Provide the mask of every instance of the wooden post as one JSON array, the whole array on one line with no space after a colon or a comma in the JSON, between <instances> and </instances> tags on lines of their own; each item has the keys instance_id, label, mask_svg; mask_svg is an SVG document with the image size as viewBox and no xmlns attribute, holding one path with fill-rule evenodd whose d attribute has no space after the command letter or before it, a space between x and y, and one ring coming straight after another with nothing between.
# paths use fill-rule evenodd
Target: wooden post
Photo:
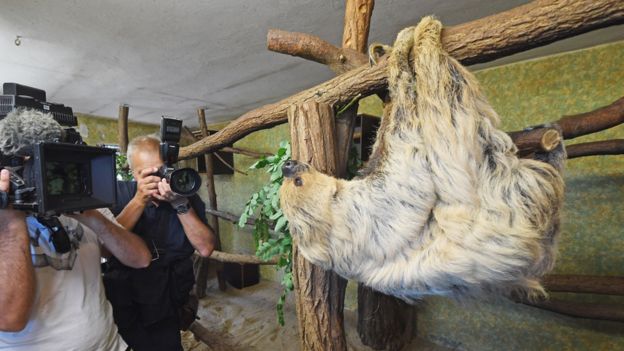
<instances>
[{"instance_id":1,"label":"wooden post","mask_svg":"<svg viewBox=\"0 0 624 351\"><path fill-rule=\"evenodd\" d=\"M344 303L344 280L331 271L325 271L307 261L299 252L296 245L298 233L292 233L295 241L293 248L293 279L301 350L324 351L347 351L344 329L343 311ZM327 104L320 104L314 101L309 101L300 105L293 105L288 111L292 148L292 157L310 164L320 171L332 175L336 173L334 114L331 106Z\"/></svg>"},{"instance_id":2,"label":"wooden post","mask_svg":"<svg viewBox=\"0 0 624 351\"><path fill-rule=\"evenodd\" d=\"M217 210L217 205L216 192L214 182L214 166L212 154L205 154L206 174L206 186L208 194L208 209L213 210ZM195 288L197 297L201 298L205 297L205 293L208 277L208 269L209 259L205 258L200 258L198 268L196 274L196 284ZM217 240L215 250L221 250L218 217L209 214L208 218L209 224L213 230ZM202 134L204 138L208 136L208 131L205 118L205 112L203 108L197 108L198 118ZM225 279L223 275L222 263L217 263L217 277L220 291L225 291L226 288Z\"/></svg>"},{"instance_id":3,"label":"wooden post","mask_svg":"<svg viewBox=\"0 0 624 351\"><path fill-rule=\"evenodd\" d=\"M121 154L126 155L129 141L128 132L128 124L129 106L124 104L119 105L118 120L118 138L119 150Z\"/></svg>"}]
</instances>

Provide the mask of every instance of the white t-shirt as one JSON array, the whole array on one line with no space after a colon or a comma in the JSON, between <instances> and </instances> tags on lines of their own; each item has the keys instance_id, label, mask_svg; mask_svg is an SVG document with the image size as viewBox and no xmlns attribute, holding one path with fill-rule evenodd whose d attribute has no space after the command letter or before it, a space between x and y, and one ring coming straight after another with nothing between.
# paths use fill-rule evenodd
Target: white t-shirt
<instances>
[{"instance_id":1,"label":"white t-shirt","mask_svg":"<svg viewBox=\"0 0 624 351\"><path fill-rule=\"evenodd\" d=\"M114 323L111 306L105 296L100 269L100 244L96 235L92 230L69 217L61 216L60 220L69 235L72 247L69 253L57 254L50 243L50 231L31 216L27 218L36 282L36 294L28 324L22 331L14 333L0 331L0 350L65 351L73 350L80 351L102 350L109 351L123 351L128 347L120 337ZM115 219L109 210L103 210L106 217Z\"/></svg>"}]
</instances>

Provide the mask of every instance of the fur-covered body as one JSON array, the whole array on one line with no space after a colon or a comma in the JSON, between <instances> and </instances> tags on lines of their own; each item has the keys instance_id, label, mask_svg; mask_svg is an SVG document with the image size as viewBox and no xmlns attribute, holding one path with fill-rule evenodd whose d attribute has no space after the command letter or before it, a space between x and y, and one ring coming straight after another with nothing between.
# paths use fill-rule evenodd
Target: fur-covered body
<instances>
[{"instance_id":1,"label":"fur-covered body","mask_svg":"<svg viewBox=\"0 0 624 351\"><path fill-rule=\"evenodd\" d=\"M424 18L417 27L403 30L398 36L389 60L389 87L392 103L387 106L368 167L363 178L347 181L324 175L309 167L302 167L284 182L281 191L281 205L302 253L311 262L368 285L379 291L409 300L432 294L457 296L516 291L532 294L544 292L538 279L554 265L555 237L559 228L559 212L563 199L563 182L560 172L565 153L561 147L556 153L540 156L556 166L535 160L519 159L515 156L516 149L508 135L494 127L499 118L482 95L472 74L442 50L440 42L441 23L431 18Z\"/></svg>"}]
</instances>

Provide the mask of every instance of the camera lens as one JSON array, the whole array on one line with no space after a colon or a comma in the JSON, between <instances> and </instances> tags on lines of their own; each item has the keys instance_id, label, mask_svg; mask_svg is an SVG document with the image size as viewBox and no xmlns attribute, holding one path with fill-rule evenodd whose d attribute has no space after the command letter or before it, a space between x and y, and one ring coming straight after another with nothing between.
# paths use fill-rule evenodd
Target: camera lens
<instances>
[{"instance_id":1,"label":"camera lens","mask_svg":"<svg viewBox=\"0 0 624 351\"><path fill-rule=\"evenodd\" d=\"M191 168L184 168L182 169L178 169L172 172L170 178L170 184L172 191L180 195L186 196L190 196L194 194L198 191L201 186L201 178L195 170Z\"/></svg>"}]
</instances>

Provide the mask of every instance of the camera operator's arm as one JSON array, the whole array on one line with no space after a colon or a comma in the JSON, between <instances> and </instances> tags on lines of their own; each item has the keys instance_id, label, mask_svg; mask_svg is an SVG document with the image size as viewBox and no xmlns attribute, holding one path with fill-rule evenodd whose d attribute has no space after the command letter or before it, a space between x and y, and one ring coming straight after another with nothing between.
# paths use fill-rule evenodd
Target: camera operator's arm
<instances>
[{"instance_id":1,"label":"camera operator's arm","mask_svg":"<svg viewBox=\"0 0 624 351\"><path fill-rule=\"evenodd\" d=\"M147 204L151 201L153 196L158 194L158 184L162 178L150 175L159 169L155 167L150 167L140 171L137 176L137 189L136 193L132 199L119 214L116 219L121 225L129 230L132 230L141 216Z\"/></svg>"},{"instance_id":2,"label":"camera operator's arm","mask_svg":"<svg viewBox=\"0 0 624 351\"><path fill-rule=\"evenodd\" d=\"M216 237L212 229L203 222L193 208L191 206L186 213L178 213L178 217L183 227L185 234L193 246L199 253L203 257L207 257L211 255L215 247ZM159 194L153 196L160 200L170 202L175 208L177 203L188 204L189 200L172 192L170 186L164 178L158 185L159 190Z\"/></svg>"},{"instance_id":3,"label":"camera operator's arm","mask_svg":"<svg viewBox=\"0 0 624 351\"><path fill-rule=\"evenodd\" d=\"M28 322L35 295L35 280L30 249L28 232L24 212L4 208L0 213L0 331L15 332L22 330ZM0 191L9 192L9 173L6 169L0 172Z\"/></svg>"},{"instance_id":4,"label":"camera operator's arm","mask_svg":"<svg viewBox=\"0 0 624 351\"><path fill-rule=\"evenodd\" d=\"M127 266L135 268L145 268L151 263L151 254L144 242L140 237L130 232L121 226L114 223L97 210L87 210L80 214L71 216L76 219L93 230L98 236L106 249L122 263Z\"/></svg>"}]
</instances>

